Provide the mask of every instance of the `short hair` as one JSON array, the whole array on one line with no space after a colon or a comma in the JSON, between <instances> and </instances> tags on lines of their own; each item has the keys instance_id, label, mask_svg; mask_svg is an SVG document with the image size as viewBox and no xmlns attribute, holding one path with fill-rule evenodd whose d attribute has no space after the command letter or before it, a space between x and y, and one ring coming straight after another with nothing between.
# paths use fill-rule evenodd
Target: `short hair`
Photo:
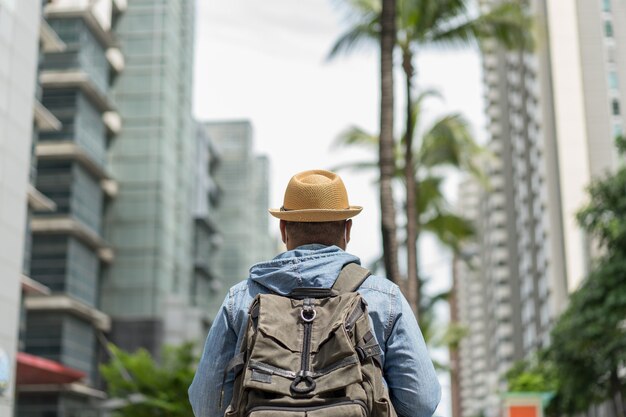
<instances>
[{"instance_id":1,"label":"short hair","mask_svg":"<svg viewBox=\"0 0 626 417\"><path fill-rule=\"evenodd\" d=\"M290 239L291 239L296 247L307 244L321 244L329 246L341 244L344 237L346 219L341 221L323 222L286 222L286 229Z\"/></svg>"}]
</instances>

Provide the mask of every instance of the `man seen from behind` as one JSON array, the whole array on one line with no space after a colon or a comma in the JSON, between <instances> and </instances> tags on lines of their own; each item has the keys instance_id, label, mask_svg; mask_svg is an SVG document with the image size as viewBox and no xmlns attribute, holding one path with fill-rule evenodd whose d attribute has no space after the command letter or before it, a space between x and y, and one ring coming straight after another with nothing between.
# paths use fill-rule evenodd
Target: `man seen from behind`
<instances>
[{"instance_id":1,"label":"man seen from behind","mask_svg":"<svg viewBox=\"0 0 626 417\"><path fill-rule=\"evenodd\" d=\"M322 170L300 172L292 177L286 189L283 206L279 209L271 209L269 214L280 219L280 231L287 250L269 261L252 265L249 278L230 289L211 327L195 377L189 391L189 397L196 417L222 417L233 397L235 376L228 368L239 353L248 324L248 309L258 294L291 295L294 290L306 288L331 288L344 267L349 264L360 264L360 259L346 251L353 225L351 218L360 213L361 207L349 205L346 189L340 177L334 173ZM422 335L412 311L397 285L380 276L369 275L358 288L358 292L366 302L372 332L379 347L377 357L393 408L399 417L431 417L440 400L441 390ZM277 409L266 415L280 415Z\"/></svg>"}]
</instances>

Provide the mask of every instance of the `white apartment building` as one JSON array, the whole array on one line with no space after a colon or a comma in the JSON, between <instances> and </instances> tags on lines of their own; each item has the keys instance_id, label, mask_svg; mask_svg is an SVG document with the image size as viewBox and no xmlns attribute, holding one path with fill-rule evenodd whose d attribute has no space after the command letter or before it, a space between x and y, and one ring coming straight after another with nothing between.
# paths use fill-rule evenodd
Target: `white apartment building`
<instances>
[{"instance_id":1,"label":"white apartment building","mask_svg":"<svg viewBox=\"0 0 626 417\"><path fill-rule=\"evenodd\" d=\"M490 145L494 158L487 164L491 183L488 190L478 191L481 207L476 218L479 235L477 254L481 263L487 348L485 359L487 368L479 374L488 376L488 392L485 396L468 394L467 382L460 381L461 413L464 417L475 416L480 409L487 415L496 414L499 394L506 389L505 374L515 360L530 356L549 342L549 332L554 320L566 306L569 293L577 289L587 272L590 256L589 242L576 222L575 214L586 202L586 187L592 179L615 167L618 161L613 139L624 131L621 100L626 91L626 4L615 0L587 0L565 1L529 0L525 2L536 18L536 48L533 52L505 51L494 42L485 42L482 46L486 105L489 123ZM472 344L463 340L460 355L461 368L477 362L479 353L463 354ZM458 281L470 280L471 273L465 273L460 269ZM463 322L474 322L469 312L459 318ZM490 0L481 2L485 8L498 0ZM464 297L471 297L459 291L459 305Z\"/></svg>"}]
</instances>

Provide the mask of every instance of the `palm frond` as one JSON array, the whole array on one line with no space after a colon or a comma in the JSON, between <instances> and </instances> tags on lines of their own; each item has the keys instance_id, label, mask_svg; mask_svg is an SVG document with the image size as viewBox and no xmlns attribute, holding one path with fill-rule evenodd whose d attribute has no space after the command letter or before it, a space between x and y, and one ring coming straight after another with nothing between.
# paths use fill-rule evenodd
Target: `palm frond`
<instances>
[{"instance_id":1,"label":"palm frond","mask_svg":"<svg viewBox=\"0 0 626 417\"><path fill-rule=\"evenodd\" d=\"M423 41L440 46L447 46L460 47L465 46L487 39L493 39L506 48L510 49L531 50L535 44L532 25L533 20L526 10L524 6L516 2L504 2L496 5L493 9L474 18L467 16L450 22L443 21L439 22Z\"/></svg>"},{"instance_id":2,"label":"palm frond","mask_svg":"<svg viewBox=\"0 0 626 417\"><path fill-rule=\"evenodd\" d=\"M418 159L422 165L428 168L432 168L438 166L450 166L462 169L467 169L479 155L483 152L483 148L476 143L474 139L468 122L465 118L458 114L451 114L438 119L428 131L424 135L424 139L418 157Z\"/></svg>"},{"instance_id":3,"label":"palm frond","mask_svg":"<svg viewBox=\"0 0 626 417\"><path fill-rule=\"evenodd\" d=\"M378 136L372 134L357 126L351 126L343 131L337 136L332 145L333 147L350 146L359 146L375 150L377 149L379 142Z\"/></svg>"},{"instance_id":4,"label":"palm frond","mask_svg":"<svg viewBox=\"0 0 626 417\"><path fill-rule=\"evenodd\" d=\"M350 170L360 172L370 172L375 171L378 167L378 161L356 161L354 162L349 162L331 167L330 170L334 172Z\"/></svg>"},{"instance_id":5,"label":"palm frond","mask_svg":"<svg viewBox=\"0 0 626 417\"><path fill-rule=\"evenodd\" d=\"M430 98L434 98L443 99L443 97L439 91L435 89L426 89L421 91L418 95L412 102L411 110L412 114L411 119L412 130L415 135L420 133L418 128L420 120L420 116L424 107L424 102ZM404 143L406 135L403 134L400 142ZM419 141L414 139L414 143ZM402 156L404 151L402 150Z\"/></svg>"},{"instance_id":6,"label":"palm frond","mask_svg":"<svg viewBox=\"0 0 626 417\"><path fill-rule=\"evenodd\" d=\"M445 197L442 190L442 185L444 181L443 177L429 176L417 182L416 186L417 188L416 193L418 198L416 202L417 206L417 212L420 217L423 216L433 209L436 210L440 209L445 202Z\"/></svg>"},{"instance_id":7,"label":"palm frond","mask_svg":"<svg viewBox=\"0 0 626 417\"><path fill-rule=\"evenodd\" d=\"M457 215L450 213L439 213L422 225L422 229L432 233L443 243L447 246L456 251L459 249L459 244L463 241L474 235L474 228L470 221Z\"/></svg>"},{"instance_id":8,"label":"palm frond","mask_svg":"<svg viewBox=\"0 0 626 417\"><path fill-rule=\"evenodd\" d=\"M379 19L378 14L358 23L351 27L336 40L326 58L327 60L331 60L342 54L349 54L360 47L369 45L371 46L376 45L380 30L379 27Z\"/></svg>"},{"instance_id":9,"label":"palm frond","mask_svg":"<svg viewBox=\"0 0 626 417\"><path fill-rule=\"evenodd\" d=\"M414 35L414 40L419 44L424 44L432 39L433 30L442 25L450 25L450 22L458 21L468 14L467 0L444 0L434 1L412 0L413 3L417 3L417 7L419 11L419 17L416 21L412 30Z\"/></svg>"},{"instance_id":10,"label":"palm frond","mask_svg":"<svg viewBox=\"0 0 626 417\"><path fill-rule=\"evenodd\" d=\"M446 290L435 294L431 296L428 296L426 301L427 305L427 308L434 308L434 306L438 303L443 301L448 302L452 293L452 290Z\"/></svg>"}]
</instances>

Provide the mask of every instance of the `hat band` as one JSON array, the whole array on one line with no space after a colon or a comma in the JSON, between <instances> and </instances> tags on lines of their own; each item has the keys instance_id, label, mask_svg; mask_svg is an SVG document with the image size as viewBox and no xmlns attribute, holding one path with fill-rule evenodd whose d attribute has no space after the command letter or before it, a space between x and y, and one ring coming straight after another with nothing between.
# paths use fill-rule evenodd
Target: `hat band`
<instances>
[{"instance_id":1,"label":"hat band","mask_svg":"<svg viewBox=\"0 0 626 417\"><path fill-rule=\"evenodd\" d=\"M280 209L281 212L295 211L302 210L304 210L302 209L287 209L283 206L281 206ZM304 209L305 210L350 210L350 207L346 207L348 208L340 209Z\"/></svg>"}]
</instances>

